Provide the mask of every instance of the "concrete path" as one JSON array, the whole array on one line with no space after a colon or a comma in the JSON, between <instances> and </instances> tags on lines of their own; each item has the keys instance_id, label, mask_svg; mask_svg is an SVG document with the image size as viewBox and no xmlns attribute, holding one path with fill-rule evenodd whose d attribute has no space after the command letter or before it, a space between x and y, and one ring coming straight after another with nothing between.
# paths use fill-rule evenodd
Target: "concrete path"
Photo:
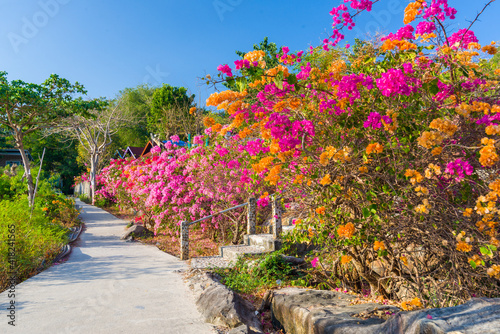
<instances>
[{"instance_id":1,"label":"concrete path","mask_svg":"<svg viewBox=\"0 0 500 334\"><path fill-rule=\"evenodd\" d=\"M214 333L212 327L202 321L195 305L193 296L182 280L179 270L185 269L186 265L176 258L160 251L156 247L121 241L120 236L124 232L125 222L98 208L79 202L83 209L81 216L86 225L86 230L82 233L67 262L53 267L18 285L15 292L15 327L8 325L7 308L10 300L6 291L0 295L0 333L52 334L69 333L138 333L197 334Z\"/></svg>"}]
</instances>

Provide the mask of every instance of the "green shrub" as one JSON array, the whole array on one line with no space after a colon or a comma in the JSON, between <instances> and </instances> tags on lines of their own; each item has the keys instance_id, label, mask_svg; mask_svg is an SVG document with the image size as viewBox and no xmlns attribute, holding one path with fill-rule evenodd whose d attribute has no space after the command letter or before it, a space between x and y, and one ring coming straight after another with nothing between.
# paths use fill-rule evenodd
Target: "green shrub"
<instances>
[{"instance_id":1,"label":"green shrub","mask_svg":"<svg viewBox=\"0 0 500 334\"><path fill-rule=\"evenodd\" d=\"M91 204L91 202L92 202L90 197L84 194L81 194L79 197L79 199L83 202L87 204Z\"/></svg>"},{"instance_id":2,"label":"green shrub","mask_svg":"<svg viewBox=\"0 0 500 334\"><path fill-rule=\"evenodd\" d=\"M221 276L224 284L236 292L251 293L261 289L265 289L280 285L289 283L299 276L294 267L289 263L284 260L279 252L275 252L250 261L248 258L240 258L234 267L229 269L216 269L213 271Z\"/></svg>"},{"instance_id":3,"label":"green shrub","mask_svg":"<svg viewBox=\"0 0 500 334\"><path fill-rule=\"evenodd\" d=\"M4 291L7 286L9 278L10 260L15 259L14 272L17 276L15 280L18 283L38 273L39 270L44 268L51 263L55 256L59 253L60 249L67 241L68 230L57 224L50 223L50 219L44 211L40 208L34 208L33 213L30 220L30 210L26 196L20 196L16 202L12 201L4 200L0 202L0 222L0 240L5 241L0 244L0 291ZM12 247L10 241L14 239L14 247ZM9 250L12 256L9 259Z\"/></svg>"}]
</instances>

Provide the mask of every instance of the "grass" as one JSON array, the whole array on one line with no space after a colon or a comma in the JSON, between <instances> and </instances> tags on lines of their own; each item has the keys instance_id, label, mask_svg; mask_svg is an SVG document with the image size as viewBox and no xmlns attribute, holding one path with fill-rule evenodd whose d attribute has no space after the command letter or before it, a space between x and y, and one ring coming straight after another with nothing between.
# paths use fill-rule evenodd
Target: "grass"
<instances>
[{"instance_id":1,"label":"grass","mask_svg":"<svg viewBox=\"0 0 500 334\"><path fill-rule=\"evenodd\" d=\"M4 291L7 287L11 277L15 283L19 283L36 274L50 265L52 261L58 254L61 248L68 240L68 230L62 226L51 222L42 209L36 207L30 220L30 209L26 198L22 197L15 201L5 201L0 202L1 211L0 212L0 240L6 240L0 244L0 292ZM10 273L15 273L15 277Z\"/></svg>"}]
</instances>

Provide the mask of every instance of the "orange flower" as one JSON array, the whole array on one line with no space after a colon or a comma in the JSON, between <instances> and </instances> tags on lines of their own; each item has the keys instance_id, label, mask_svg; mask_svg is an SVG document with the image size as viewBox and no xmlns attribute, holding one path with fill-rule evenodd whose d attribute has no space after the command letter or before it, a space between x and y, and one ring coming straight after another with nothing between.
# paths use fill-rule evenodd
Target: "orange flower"
<instances>
[{"instance_id":1,"label":"orange flower","mask_svg":"<svg viewBox=\"0 0 500 334\"><path fill-rule=\"evenodd\" d=\"M375 251L380 250L382 251L386 249L385 245L383 241L382 242L378 241L375 241L374 244L374 249Z\"/></svg>"},{"instance_id":2,"label":"orange flower","mask_svg":"<svg viewBox=\"0 0 500 334\"><path fill-rule=\"evenodd\" d=\"M480 150L480 156L479 160L481 164L485 167L491 167L493 166L500 160L495 147L495 140L484 137L481 142L481 143L486 146L484 147Z\"/></svg>"},{"instance_id":3,"label":"orange flower","mask_svg":"<svg viewBox=\"0 0 500 334\"><path fill-rule=\"evenodd\" d=\"M382 153L383 151L383 146L377 142L375 143L369 144L366 149L366 153L369 155L372 153Z\"/></svg>"},{"instance_id":4,"label":"orange flower","mask_svg":"<svg viewBox=\"0 0 500 334\"><path fill-rule=\"evenodd\" d=\"M191 114L194 114L197 109L196 107L192 107L189 109L189 113Z\"/></svg>"},{"instance_id":5,"label":"orange flower","mask_svg":"<svg viewBox=\"0 0 500 334\"><path fill-rule=\"evenodd\" d=\"M320 156L320 164L324 166L328 165L329 161L328 154L328 152L324 151L326 152L323 152Z\"/></svg>"},{"instance_id":6,"label":"orange flower","mask_svg":"<svg viewBox=\"0 0 500 334\"><path fill-rule=\"evenodd\" d=\"M441 132L445 133L448 137L453 136L458 129L457 125L453 124L451 121L444 119L438 118L433 120L430 124L430 128L438 130Z\"/></svg>"},{"instance_id":7,"label":"orange flower","mask_svg":"<svg viewBox=\"0 0 500 334\"><path fill-rule=\"evenodd\" d=\"M331 184L332 182L330 176L330 174L326 174L322 179L320 182L320 184L324 186L327 185Z\"/></svg>"},{"instance_id":8,"label":"orange flower","mask_svg":"<svg viewBox=\"0 0 500 334\"><path fill-rule=\"evenodd\" d=\"M326 208L323 206L316 208L316 213L321 215L325 214Z\"/></svg>"},{"instance_id":9,"label":"orange flower","mask_svg":"<svg viewBox=\"0 0 500 334\"><path fill-rule=\"evenodd\" d=\"M348 255L345 255L341 257L341 264L343 265L349 263L352 259L352 257Z\"/></svg>"},{"instance_id":10,"label":"orange flower","mask_svg":"<svg viewBox=\"0 0 500 334\"><path fill-rule=\"evenodd\" d=\"M467 217L471 217L471 216L473 212L472 208L466 208L463 213L463 216Z\"/></svg>"},{"instance_id":11,"label":"orange flower","mask_svg":"<svg viewBox=\"0 0 500 334\"><path fill-rule=\"evenodd\" d=\"M297 175L294 181L293 180L293 184L302 184L304 180L304 175Z\"/></svg>"},{"instance_id":12,"label":"orange flower","mask_svg":"<svg viewBox=\"0 0 500 334\"><path fill-rule=\"evenodd\" d=\"M222 129L222 125L218 123L213 125L212 126L211 128L213 132L220 132Z\"/></svg>"},{"instance_id":13,"label":"orange flower","mask_svg":"<svg viewBox=\"0 0 500 334\"><path fill-rule=\"evenodd\" d=\"M211 117L205 117L203 121L204 125L206 128L210 127L215 124L215 120Z\"/></svg>"},{"instance_id":14,"label":"orange flower","mask_svg":"<svg viewBox=\"0 0 500 334\"><path fill-rule=\"evenodd\" d=\"M422 307L422 304L419 298L417 297L416 297L410 301L403 301L401 304L401 308L406 311L410 311L417 307Z\"/></svg>"},{"instance_id":15,"label":"orange flower","mask_svg":"<svg viewBox=\"0 0 500 334\"><path fill-rule=\"evenodd\" d=\"M423 177L420 173L415 170L411 169L407 169L405 173L406 178L407 177L410 177L410 181L412 185L414 185L423 181L424 178Z\"/></svg>"},{"instance_id":16,"label":"orange flower","mask_svg":"<svg viewBox=\"0 0 500 334\"><path fill-rule=\"evenodd\" d=\"M351 238L354 234L355 232L355 228L353 224L352 223L348 223L345 225L340 225L337 230L339 237L349 239L347 238Z\"/></svg>"},{"instance_id":17,"label":"orange flower","mask_svg":"<svg viewBox=\"0 0 500 334\"><path fill-rule=\"evenodd\" d=\"M368 168L364 166L360 167L359 166L359 171L362 173L368 173Z\"/></svg>"},{"instance_id":18,"label":"orange flower","mask_svg":"<svg viewBox=\"0 0 500 334\"><path fill-rule=\"evenodd\" d=\"M470 252L472 250L472 246L467 243L463 241L461 241L457 244L456 248L458 251L465 252Z\"/></svg>"},{"instance_id":19,"label":"orange flower","mask_svg":"<svg viewBox=\"0 0 500 334\"><path fill-rule=\"evenodd\" d=\"M493 265L492 267L487 270L487 274L492 277L494 277L498 279L500 279L500 266L498 265Z\"/></svg>"},{"instance_id":20,"label":"orange flower","mask_svg":"<svg viewBox=\"0 0 500 334\"><path fill-rule=\"evenodd\" d=\"M431 151L431 152L433 156L434 156L438 155L442 153L443 149L442 147L437 147L435 148Z\"/></svg>"},{"instance_id":21,"label":"orange flower","mask_svg":"<svg viewBox=\"0 0 500 334\"><path fill-rule=\"evenodd\" d=\"M48 209L47 207L43 207L42 210L43 211L45 212L49 210Z\"/></svg>"},{"instance_id":22,"label":"orange flower","mask_svg":"<svg viewBox=\"0 0 500 334\"><path fill-rule=\"evenodd\" d=\"M405 9L404 14L404 24L406 25L414 21L417 15L421 13L420 9L422 6L422 0L417 0L417 1L409 3Z\"/></svg>"}]
</instances>

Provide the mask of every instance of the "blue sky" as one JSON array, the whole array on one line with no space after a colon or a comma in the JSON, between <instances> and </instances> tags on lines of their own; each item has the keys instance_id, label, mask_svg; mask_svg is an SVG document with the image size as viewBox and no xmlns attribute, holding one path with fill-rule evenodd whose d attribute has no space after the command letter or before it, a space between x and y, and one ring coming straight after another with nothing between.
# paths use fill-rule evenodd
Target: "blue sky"
<instances>
[{"instance_id":1,"label":"blue sky","mask_svg":"<svg viewBox=\"0 0 500 334\"><path fill-rule=\"evenodd\" d=\"M204 99L213 91L198 80L207 73L214 74L218 65L224 63L232 64L237 59L234 50L251 51L253 43L258 43L266 36L279 46L286 45L292 50L307 49L310 45L317 46L331 30L331 17L328 12L341 0L296 1L292 0L186 0L182 1L158 0L133 1L129 0L35 0L0 0L0 70L8 72L10 80L18 79L39 84L53 72L63 77L84 84L90 97L113 97L125 87L134 87L142 83L157 85L168 83L175 86L184 86L197 96L197 101L204 105ZM402 26L403 11L409 0L381 0L370 13L365 13L357 18L357 28L347 36L347 40L352 42L355 36L362 37L375 31L390 32ZM499 39L500 21L497 15L500 11L500 3L494 2L473 29L482 44ZM456 7L459 12L451 28L455 31L468 26L467 20L473 20L487 0L449 0L450 5Z\"/></svg>"}]
</instances>

